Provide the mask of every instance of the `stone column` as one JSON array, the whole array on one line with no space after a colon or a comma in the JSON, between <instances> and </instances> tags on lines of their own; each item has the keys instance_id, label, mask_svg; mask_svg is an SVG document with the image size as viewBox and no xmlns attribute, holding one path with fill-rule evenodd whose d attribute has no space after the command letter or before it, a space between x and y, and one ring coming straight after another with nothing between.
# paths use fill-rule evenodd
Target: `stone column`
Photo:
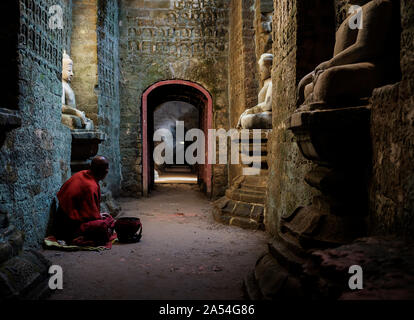
<instances>
[{"instance_id":1,"label":"stone column","mask_svg":"<svg viewBox=\"0 0 414 320\"><path fill-rule=\"evenodd\" d=\"M74 62L74 78L72 86L76 94L77 104L78 109L85 112L87 117L93 120L96 127L98 124L98 97L97 93L98 83L98 49L97 41L98 1L94 0L73 0L72 22L73 26L71 42L71 57Z\"/></svg>"}]
</instances>

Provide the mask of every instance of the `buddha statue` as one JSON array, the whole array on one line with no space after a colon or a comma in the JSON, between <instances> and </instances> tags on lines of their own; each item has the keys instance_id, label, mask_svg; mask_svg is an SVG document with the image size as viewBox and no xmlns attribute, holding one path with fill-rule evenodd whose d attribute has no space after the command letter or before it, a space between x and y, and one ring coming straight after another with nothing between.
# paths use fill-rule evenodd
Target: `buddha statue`
<instances>
[{"instance_id":1,"label":"buddha statue","mask_svg":"<svg viewBox=\"0 0 414 320\"><path fill-rule=\"evenodd\" d=\"M93 121L89 119L85 116L85 113L77 109L76 106L75 94L70 85L73 77L73 62L69 56L64 52L62 63L62 123L67 126L71 129L80 129L93 130L94 126Z\"/></svg>"},{"instance_id":2,"label":"buddha statue","mask_svg":"<svg viewBox=\"0 0 414 320\"><path fill-rule=\"evenodd\" d=\"M258 104L255 106L244 111L241 115L237 124L237 128L250 129L272 129L272 85L271 72L273 60L273 55L269 53L266 53L261 55L258 63L261 80L263 81L263 86L259 93L258 98Z\"/></svg>"},{"instance_id":3,"label":"buddha statue","mask_svg":"<svg viewBox=\"0 0 414 320\"><path fill-rule=\"evenodd\" d=\"M362 24L358 27L351 28L350 19L355 19L355 13L349 15L337 30L333 58L318 65L315 70L304 77L298 85L297 102L300 111L331 108L349 105L354 105L371 96L373 89L385 85L390 75L396 67L392 61L393 25L393 3L389 0L353 0L351 4L362 6Z\"/></svg>"}]
</instances>

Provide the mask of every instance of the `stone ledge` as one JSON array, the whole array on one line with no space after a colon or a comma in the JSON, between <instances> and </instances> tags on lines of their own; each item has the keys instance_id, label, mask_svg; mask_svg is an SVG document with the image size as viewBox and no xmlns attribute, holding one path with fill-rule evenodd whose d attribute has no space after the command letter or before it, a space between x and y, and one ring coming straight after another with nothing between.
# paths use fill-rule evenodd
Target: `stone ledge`
<instances>
[{"instance_id":1,"label":"stone ledge","mask_svg":"<svg viewBox=\"0 0 414 320\"><path fill-rule=\"evenodd\" d=\"M100 131L93 130L73 129L75 130L71 130L72 139L74 139L72 141L80 142L84 140L86 141L84 142L90 143L90 141L94 141L94 140L102 142L106 139L106 134Z\"/></svg>"},{"instance_id":2,"label":"stone ledge","mask_svg":"<svg viewBox=\"0 0 414 320\"><path fill-rule=\"evenodd\" d=\"M18 111L6 109L4 108L0 108L0 128L3 130L4 127L6 131L9 131L20 126L21 126L21 118L18 112Z\"/></svg>"}]
</instances>

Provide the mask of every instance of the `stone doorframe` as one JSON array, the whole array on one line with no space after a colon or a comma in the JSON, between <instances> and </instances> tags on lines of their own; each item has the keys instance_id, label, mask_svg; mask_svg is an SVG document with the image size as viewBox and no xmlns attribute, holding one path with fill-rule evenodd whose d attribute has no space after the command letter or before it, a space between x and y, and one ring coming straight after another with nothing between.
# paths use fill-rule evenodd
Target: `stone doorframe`
<instances>
[{"instance_id":1,"label":"stone doorframe","mask_svg":"<svg viewBox=\"0 0 414 320\"><path fill-rule=\"evenodd\" d=\"M143 195L147 197L149 193L151 172L150 171L150 163L152 154L149 154L148 113L149 96L154 90L161 89L166 86L177 85L194 89L203 97L204 104L202 112L202 121L200 124L205 135L206 141L206 149L205 161L206 165L202 166L203 174L203 179L206 185L206 191L207 195L211 195L212 183L212 165L208 163L208 152L207 154L208 146L208 129L212 129L212 122L213 102L210 93L202 86L194 82L183 80L163 80L152 85L145 90L142 96L142 160L143 168L142 166ZM173 100L165 100L169 102Z\"/></svg>"}]
</instances>

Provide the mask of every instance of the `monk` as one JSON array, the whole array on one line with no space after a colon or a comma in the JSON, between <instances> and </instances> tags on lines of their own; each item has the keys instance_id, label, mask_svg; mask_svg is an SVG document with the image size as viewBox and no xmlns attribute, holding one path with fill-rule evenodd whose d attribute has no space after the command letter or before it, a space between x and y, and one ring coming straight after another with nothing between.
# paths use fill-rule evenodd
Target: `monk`
<instances>
[{"instance_id":1,"label":"monk","mask_svg":"<svg viewBox=\"0 0 414 320\"><path fill-rule=\"evenodd\" d=\"M55 226L56 238L59 240L65 240L68 244L97 246L98 245L105 245L110 239L113 233L114 225L114 220L109 214L100 212L100 202L101 198L99 182L105 178L108 173L109 167L109 162L104 156L97 156L91 161L91 166L89 170L84 170L74 174L69 180L64 183L57 195L59 202L59 206L55 221Z\"/></svg>"}]
</instances>

